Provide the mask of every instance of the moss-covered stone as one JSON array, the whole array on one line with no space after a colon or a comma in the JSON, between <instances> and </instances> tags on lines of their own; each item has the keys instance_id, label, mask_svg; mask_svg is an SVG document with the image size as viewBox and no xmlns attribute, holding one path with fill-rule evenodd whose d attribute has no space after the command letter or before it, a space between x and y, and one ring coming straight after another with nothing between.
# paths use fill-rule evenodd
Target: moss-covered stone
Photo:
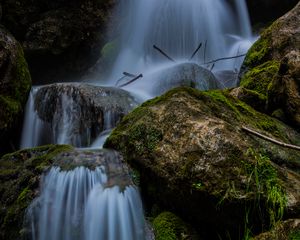
<instances>
[{"instance_id":1,"label":"moss-covered stone","mask_svg":"<svg viewBox=\"0 0 300 240\"><path fill-rule=\"evenodd\" d=\"M268 88L276 74L278 73L280 64L278 61L268 61L258 66L253 68L244 75L241 81L240 85L243 87L247 88L247 89L255 91L260 94L267 95Z\"/></svg>"},{"instance_id":2,"label":"moss-covered stone","mask_svg":"<svg viewBox=\"0 0 300 240\"><path fill-rule=\"evenodd\" d=\"M174 214L170 212L163 212L156 217L153 222L153 226L155 234L155 239L158 240L189 240L193 239L192 236L191 232L190 227Z\"/></svg>"},{"instance_id":3,"label":"moss-covered stone","mask_svg":"<svg viewBox=\"0 0 300 240\"><path fill-rule=\"evenodd\" d=\"M43 172L46 169L51 165L55 156L62 152L70 151L72 147L65 145L49 145L30 149L20 150L20 151L3 156L0 160L0 237L2 239L20 239L23 220L25 210L37 194L37 191L39 186L40 176Z\"/></svg>"},{"instance_id":4,"label":"moss-covered stone","mask_svg":"<svg viewBox=\"0 0 300 240\"><path fill-rule=\"evenodd\" d=\"M245 209L249 210L249 225L254 233L261 231L261 227L269 228L270 222L274 222L283 216L277 212L287 204L289 211L299 209L299 187L291 182L300 182L300 177L297 173L287 174L285 168L300 172L299 152L281 147L251 135L240 129L244 125L270 137L289 143L300 145L300 138L299 134L281 122L267 115L258 112L245 103L240 101L231 94L231 90L216 90L203 92L190 88L176 88L161 96L146 102L126 116L106 141L105 146L113 148L122 152L125 158L140 174L140 184L147 207L157 203L162 209L167 209L181 216L190 222L200 231L209 231L214 229L214 233L224 236L229 232L233 239L243 232L245 220L247 216ZM262 188L256 184L255 171L258 165L257 156L263 156L266 160L258 172ZM255 149L255 154L250 156L247 152L249 148ZM284 199L287 195L287 202L278 200ZM262 217L258 221L256 215ZM292 199L298 199L296 204ZM217 236L210 236L212 240Z\"/></svg>"},{"instance_id":5,"label":"moss-covered stone","mask_svg":"<svg viewBox=\"0 0 300 240\"><path fill-rule=\"evenodd\" d=\"M285 221L277 223L276 225L271 231L263 233L253 238L253 240L296 240L300 239L300 219L290 219Z\"/></svg>"},{"instance_id":6,"label":"moss-covered stone","mask_svg":"<svg viewBox=\"0 0 300 240\"><path fill-rule=\"evenodd\" d=\"M292 10L277 20L263 32L257 42L251 47L246 56L240 72L241 86L261 94L267 98L265 105L262 110L271 115L275 111L281 109L283 113L279 118L299 130L300 128L300 99L299 82L300 70L299 59L300 53L299 49L300 39L300 31L297 23L300 21L300 2Z\"/></svg>"},{"instance_id":7,"label":"moss-covered stone","mask_svg":"<svg viewBox=\"0 0 300 240\"><path fill-rule=\"evenodd\" d=\"M22 112L27 99L28 93L31 87L31 77L24 56L23 51L19 43L15 40L13 36L9 33L0 25L0 106L1 104L0 113L0 154L8 150L7 147L12 140L9 132L14 127L16 132L16 126Z\"/></svg>"}]
</instances>

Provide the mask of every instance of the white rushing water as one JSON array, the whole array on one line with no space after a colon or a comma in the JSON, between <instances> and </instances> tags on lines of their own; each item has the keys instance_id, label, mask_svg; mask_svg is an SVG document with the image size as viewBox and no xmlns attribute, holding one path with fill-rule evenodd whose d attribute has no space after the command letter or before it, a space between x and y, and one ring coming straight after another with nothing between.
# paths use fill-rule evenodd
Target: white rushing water
<instances>
[{"instance_id":1,"label":"white rushing water","mask_svg":"<svg viewBox=\"0 0 300 240\"><path fill-rule=\"evenodd\" d=\"M78 167L71 171L61 171L59 167L54 167L42 178L42 183L40 196L34 200L28 209L26 216L30 234L29 238L33 240L137 240L141 240L145 238L144 233L144 221L142 205L138 191L134 186L127 186L123 190L118 186L114 186L109 188L105 188L107 178L103 168L98 167L94 171L83 167Z\"/></svg>"},{"instance_id":2,"label":"white rushing water","mask_svg":"<svg viewBox=\"0 0 300 240\"><path fill-rule=\"evenodd\" d=\"M110 78L112 84L121 76L124 71L136 74L143 73L146 77L148 72L153 72L153 68L158 65L161 66L169 60L153 49L153 44L159 47L177 62L188 61L197 47L202 43L202 47L191 61L201 64L219 58L232 56L246 52L253 40L245 0L235 0L230 4L225 0L142 0L121 0L118 15L125 16L120 25L119 50ZM217 70L240 68L241 61L233 60L221 61L215 64L214 69ZM146 80L143 88L147 87Z\"/></svg>"}]
</instances>

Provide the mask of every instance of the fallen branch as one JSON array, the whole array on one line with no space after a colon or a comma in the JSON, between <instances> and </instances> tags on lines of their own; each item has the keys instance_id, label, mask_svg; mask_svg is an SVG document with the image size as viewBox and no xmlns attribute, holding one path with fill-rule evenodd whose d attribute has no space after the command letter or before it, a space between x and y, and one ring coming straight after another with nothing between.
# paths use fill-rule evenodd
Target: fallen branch
<instances>
[{"instance_id":1,"label":"fallen branch","mask_svg":"<svg viewBox=\"0 0 300 240\"><path fill-rule=\"evenodd\" d=\"M134 78L135 77L136 77L138 76L127 72L123 72L123 75Z\"/></svg>"},{"instance_id":2,"label":"fallen branch","mask_svg":"<svg viewBox=\"0 0 300 240\"><path fill-rule=\"evenodd\" d=\"M195 50L190 58L190 60L192 60L196 54L200 49L202 47L202 43L200 43L196 50Z\"/></svg>"},{"instance_id":3,"label":"fallen branch","mask_svg":"<svg viewBox=\"0 0 300 240\"><path fill-rule=\"evenodd\" d=\"M271 142L284 147L292 149L299 150L300 152L300 146L296 146L296 145L289 144L276 140L265 135L259 133L253 130L243 126L242 129L243 130L247 132L257 136L263 139Z\"/></svg>"},{"instance_id":4,"label":"fallen branch","mask_svg":"<svg viewBox=\"0 0 300 240\"><path fill-rule=\"evenodd\" d=\"M204 65L218 62L219 61L227 60L241 57L246 56L246 54L240 54L242 55L238 55L230 57L225 57L217 59L204 63L202 64Z\"/></svg>"},{"instance_id":5,"label":"fallen branch","mask_svg":"<svg viewBox=\"0 0 300 240\"><path fill-rule=\"evenodd\" d=\"M204 50L204 60L203 60L205 63L206 59L206 54L207 44L207 40L205 41Z\"/></svg>"},{"instance_id":6,"label":"fallen branch","mask_svg":"<svg viewBox=\"0 0 300 240\"><path fill-rule=\"evenodd\" d=\"M128 85L140 78L144 77L142 76L144 75L140 74L131 80L119 86L119 87L123 87Z\"/></svg>"},{"instance_id":7,"label":"fallen branch","mask_svg":"<svg viewBox=\"0 0 300 240\"><path fill-rule=\"evenodd\" d=\"M124 77L123 75L120 79L118 79L115 85L115 86L119 86L118 85L120 82L121 81L126 77L129 77L134 78L138 76L127 72L123 72Z\"/></svg>"},{"instance_id":8,"label":"fallen branch","mask_svg":"<svg viewBox=\"0 0 300 240\"><path fill-rule=\"evenodd\" d=\"M173 62L177 62L175 60L170 57L162 50L155 45L153 45L153 48L157 50L159 52L169 60Z\"/></svg>"}]
</instances>

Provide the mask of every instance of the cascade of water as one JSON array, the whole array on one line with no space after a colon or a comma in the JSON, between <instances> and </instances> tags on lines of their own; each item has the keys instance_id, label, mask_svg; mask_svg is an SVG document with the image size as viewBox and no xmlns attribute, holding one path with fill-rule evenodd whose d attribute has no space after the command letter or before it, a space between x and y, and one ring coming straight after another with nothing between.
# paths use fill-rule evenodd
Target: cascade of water
<instances>
[{"instance_id":1,"label":"cascade of water","mask_svg":"<svg viewBox=\"0 0 300 240\"><path fill-rule=\"evenodd\" d=\"M145 73L156 64L161 64L162 60L167 61L164 57L154 50L152 46L157 45L177 61L188 61L190 57L199 44L202 43L202 50L197 53L193 60L199 64L221 57L227 57L233 52L237 52L239 47L237 43L242 40L251 38L251 30L246 5L244 0L235 0L232 7L226 0L188 0L184 1L180 0L123 0L120 4L120 11L124 11L122 15L126 16L121 25L120 44L119 50L110 79L113 82L120 77L123 71L135 73ZM232 69L240 67L234 59L216 64L215 69ZM234 51L231 47L235 47Z\"/></svg>"},{"instance_id":2,"label":"cascade of water","mask_svg":"<svg viewBox=\"0 0 300 240\"><path fill-rule=\"evenodd\" d=\"M43 179L41 189L41 193L39 197L35 199L28 209L26 216L30 234L29 238L35 240L122 240L136 240L144 239L144 222L142 206L140 198L137 189L132 186L126 186L124 190L117 186L109 188L105 188L107 177L103 168L97 167L94 171L83 167L78 167L71 171L62 171L57 167L53 167Z\"/></svg>"},{"instance_id":3,"label":"cascade of water","mask_svg":"<svg viewBox=\"0 0 300 240\"><path fill-rule=\"evenodd\" d=\"M39 118L37 113L34 108L35 96L39 88L40 87L33 87L30 92L30 94L26 105L25 114L25 121L24 119L22 134L20 146L21 149L33 147L40 145L47 142L46 138L43 138L43 132L45 132L46 131L42 129L48 129L49 125L44 122Z\"/></svg>"}]
</instances>

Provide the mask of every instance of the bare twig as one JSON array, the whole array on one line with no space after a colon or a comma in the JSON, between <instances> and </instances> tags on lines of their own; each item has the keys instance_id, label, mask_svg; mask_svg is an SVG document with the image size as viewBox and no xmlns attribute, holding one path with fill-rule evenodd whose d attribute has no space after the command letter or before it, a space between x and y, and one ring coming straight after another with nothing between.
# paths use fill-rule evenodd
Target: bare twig
<instances>
[{"instance_id":1,"label":"bare twig","mask_svg":"<svg viewBox=\"0 0 300 240\"><path fill-rule=\"evenodd\" d=\"M128 85L140 78L144 77L142 76L144 75L140 74L139 75L127 82L119 86L119 87L123 87Z\"/></svg>"},{"instance_id":2,"label":"bare twig","mask_svg":"<svg viewBox=\"0 0 300 240\"><path fill-rule=\"evenodd\" d=\"M200 49L202 47L202 43L201 42L195 51L194 51L190 58L190 60L192 60L196 54Z\"/></svg>"},{"instance_id":3,"label":"bare twig","mask_svg":"<svg viewBox=\"0 0 300 240\"><path fill-rule=\"evenodd\" d=\"M203 60L205 64L206 58L206 52L207 44L207 40L205 41L204 50L204 60Z\"/></svg>"},{"instance_id":4,"label":"bare twig","mask_svg":"<svg viewBox=\"0 0 300 240\"><path fill-rule=\"evenodd\" d=\"M284 147L297 150L300 150L300 146L298 146L290 144L285 143L274 139L259 133L253 130L243 126L242 129L243 130L247 132L257 136L263 139L271 142Z\"/></svg>"},{"instance_id":5,"label":"bare twig","mask_svg":"<svg viewBox=\"0 0 300 240\"><path fill-rule=\"evenodd\" d=\"M123 75L120 79L118 79L115 85L115 86L119 86L118 85L125 77L129 77L134 78L138 76L127 72L123 72L124 77Z\"/></svg>"},{"instance_id":6,"label":"bare twig","mask_svg":"<svg viewBox=\"0 0 300 240\"><path fill-rule=\"evenodd\" d=\"M159 52L169 60L173 62L177 62L175 60L170 57L162 50L155 45L153 45L153 48L157 50Z\"/></svg>"},{"instance_id":7,"label":"bare twig","mask_svg":"<svg viewBox=\"0 0 300 240\"><path fill-rule=\"evenodd\" d=\"M241 57L246 56L246 54L241 54L239 55L238 55L230 57L225 57L217 59L207 62L206 62L202 65L208 64L215 63L219 61L227 60Z\"/></svg>"},{"instance_id":8,"label":"bare twig","mask_svg":"<svg viewBox=\"0 0 300 240\"><path fill-rule=\"evenodd\" d=\"M211 72L215 66L215 63L213 63L210 69Z\"/></svg>"},{"instance_id":9,"label":"bare twig","mask_svg":"<svg viewBox=\"0 0 300 240\"><path fill-rule=\"evenodd\" d=\"M138 76L127 72L123 72L123 75L134 78L135 77L136 77Z\"/></svg>"}]
</instances>

